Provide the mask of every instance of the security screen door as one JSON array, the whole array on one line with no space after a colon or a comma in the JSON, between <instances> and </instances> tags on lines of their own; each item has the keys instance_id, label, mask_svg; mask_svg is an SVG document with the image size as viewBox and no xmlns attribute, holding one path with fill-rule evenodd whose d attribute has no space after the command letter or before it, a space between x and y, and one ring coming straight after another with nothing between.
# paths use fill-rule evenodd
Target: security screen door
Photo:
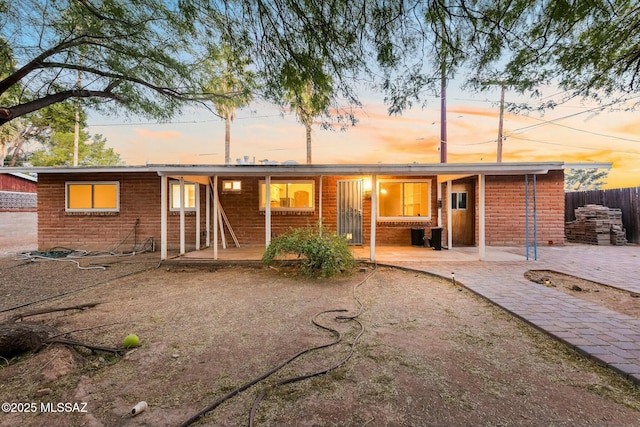
<instances>
[{"instance_id":1,"label":"security screen door","mask_svg":"<svg viewBox=\"0 0 640 427\"><path fill-rule=\"evenodd\" d=\"M337 233L346 238L348 243L354 245L359 245L363 244L363 215L362 180L339 180L337 184Z\"/></svg>"}]
</instances>

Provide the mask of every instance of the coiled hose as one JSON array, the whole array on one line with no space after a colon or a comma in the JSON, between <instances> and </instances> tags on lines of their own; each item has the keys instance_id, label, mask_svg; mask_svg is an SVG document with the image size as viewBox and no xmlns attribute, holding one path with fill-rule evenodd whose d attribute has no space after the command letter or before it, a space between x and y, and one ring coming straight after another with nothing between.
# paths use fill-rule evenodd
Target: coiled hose
<instances>
[{"instance_id":1,"label":"coiled hose","mask_svg":"<svg viewBox=\"0 0 640 427\"><path fill-rule=\"evenodd\" d=\"M322 349L336 345L342 341L343 337L341 332L337 330L321 324L316 320L319 316L329 313L344 313L349 311L345 309L334 309L332 310L325 310L318 313L312 318L312 323L317 327L331 332L336 338L331 342L324 344L301 351L267 372L235 389L231 391L197 413L179 426L184 427L189 426L211 411L215 409L223 403L256 384L267 378L303 355ZM365 329L361 322L357 320L364 310L364 306L356 294L356 290L368 280L376 271L375 267L365 278L354 286L352 292L353 298L358 305L358 310L356 314L352 315L339 315L334 318L339 321L353 321L360 327L359 331L351 345L348 355L338 362L330 367L308 374L293 377L281 380L271 387L272 390L280 386L297 382L324 374L336 369L350 360L354 353L357 342L363 334ZM266 395L268 391L264 391L257 396L251 409L249 420L249 426L253 427L256 412L260 403Z\"/></svg>"}]
</instances>

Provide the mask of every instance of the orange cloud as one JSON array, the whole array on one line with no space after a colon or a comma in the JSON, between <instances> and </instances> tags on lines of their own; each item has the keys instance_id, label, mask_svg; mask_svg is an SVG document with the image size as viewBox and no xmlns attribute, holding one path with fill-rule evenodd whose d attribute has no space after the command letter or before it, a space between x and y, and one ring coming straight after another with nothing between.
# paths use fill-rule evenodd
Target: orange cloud
<instances>
[{"instance_id":1,"label":"orange cloud","mask_svg":"<svg viewBox=\"0 0 640 427\"><path fill-rule=\"evenodd\" d=\"M134 131L137 135L147 138L157 139L164 140L171 140L179 138L183 136L182 132L174 131L153 131L148 129L140 128L135 128Z\"/></svg>"},{"instance_id":2,"label":"orange cloud","mask_svg":"<svg viewBox=\"0 0 640 427\"><path fill-rule=\"evenodd\" d=\"M615 132L623 133L632 136L630 139L632 139L634 135L635 136L640 135L640 122L635 121L633 122L627 123L616 127L611 129ZM635 138L639 140L640 140L640 138Z\"/></svg>"}]
</instances>

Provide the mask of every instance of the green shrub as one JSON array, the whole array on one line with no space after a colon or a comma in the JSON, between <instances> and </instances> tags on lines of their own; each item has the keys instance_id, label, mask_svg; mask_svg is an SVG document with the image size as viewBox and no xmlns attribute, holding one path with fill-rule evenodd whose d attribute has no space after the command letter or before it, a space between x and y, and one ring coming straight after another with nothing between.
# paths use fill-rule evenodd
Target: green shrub
<instances>
[{"instance_id":1,"label":"green shrub","mask_svg":"<svg viewBox=\"0 0 640 427\"><path fill-rule=\"evenodd\" d=\"M331 277L338 273L350 273L355 264L353 255L345 239L323 228L310 226L302 228L291 229L287 232L273 239L264 254L262 260L267 265L272 265L277 257L289 254L296 255L299 259L302 273L309 276L316 276Z\"/></svg>"}]
</instances>

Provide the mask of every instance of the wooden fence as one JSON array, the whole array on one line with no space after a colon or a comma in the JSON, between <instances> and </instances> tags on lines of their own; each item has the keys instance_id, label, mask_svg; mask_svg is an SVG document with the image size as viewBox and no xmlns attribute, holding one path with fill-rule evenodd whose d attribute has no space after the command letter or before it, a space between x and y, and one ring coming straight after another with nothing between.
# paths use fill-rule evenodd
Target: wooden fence
<instances>
[{"instance_id":1,"label":"wooden fence","mask_svg":"<svg viewBox=\"0 0 640 427\"><path fill-rule=\"evenodd\" d=\"M575 216L574 211L577 207L584 206L588 204L596 204L605 206L611 208L619 208L622 212L622 219L626 232L627 241L633 243L640 243L640 187L630 188L586 191L565 193L565 222L575 221Z\"/></svg>"}]
</instances>

